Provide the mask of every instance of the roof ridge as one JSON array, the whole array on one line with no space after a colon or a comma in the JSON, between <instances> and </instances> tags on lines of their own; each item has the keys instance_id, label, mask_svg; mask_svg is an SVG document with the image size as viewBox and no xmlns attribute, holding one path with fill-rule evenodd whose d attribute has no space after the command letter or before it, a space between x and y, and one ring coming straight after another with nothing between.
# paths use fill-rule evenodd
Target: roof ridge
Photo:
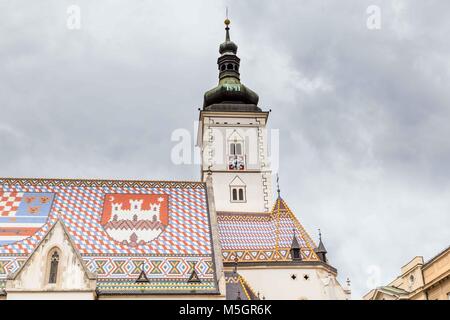
<instances>
[{"instance_id":1,"label":"roof ridge","mask_svg":"<svg viewBox=\"0 0 450 320\"><path fill-rule=\"evenodd\" d=\"M249 294L247 288L248 288L255 297L257 296L254 290L245 279L242 275L238 274L238 278L241 283L241 285L244 290L244 292L248 300L252 300L252 299Z\"/></svg>"},{"instance_id":2,"label":"roof ridge","mask_svg":"<svg viewBox=\"0 0 450 320\"><path fill-rule=\"evenodd\" d=\"M116 179L80 179L68 178L64 179L44 178L0 178L0 184L14 186L45 186L74 187L109 187L114 186L121 187L125 186L134 187L167 188L188 188L195 189L204 187L207 183L203 181L183 181L171 180L173 181L165 180L138 180Z\"/></svg>"},{"instance_id":3,"label":"roof ridge","mask_svg":"<svg viewBox=\"0 0 450 320\"><path fill-rule=\"evenodd\" d=\"M42 177L38 178L30 177L0 177L0 182L15 180L30 181L85 181L108 182L114 182L118 181L129 182L169 182L169 183L173 182L196 183L205 183L204 181L198 180L172 180L136 179L129 179L99 178L46 178Z\"/></svg>"}]
</instances>

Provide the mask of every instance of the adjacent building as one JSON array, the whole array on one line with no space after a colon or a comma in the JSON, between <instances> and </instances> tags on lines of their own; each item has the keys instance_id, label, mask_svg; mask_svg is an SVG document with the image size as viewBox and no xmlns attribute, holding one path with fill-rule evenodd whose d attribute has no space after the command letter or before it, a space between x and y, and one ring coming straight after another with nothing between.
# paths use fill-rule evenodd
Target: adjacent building
<instances>
[{"instance_id":1,"label":"adjacent building","mask_svg":"<svg viewBox=\"0 0 450 320\"><path fill-rule=\"evenodd\" d=\"M372 290L363 297L367 300L450 300L450 247L449 247L425 263L422 256L417 256L401 268L401 274L394 280L386 286L382 286Z\"/></svg>"}]
</instances>

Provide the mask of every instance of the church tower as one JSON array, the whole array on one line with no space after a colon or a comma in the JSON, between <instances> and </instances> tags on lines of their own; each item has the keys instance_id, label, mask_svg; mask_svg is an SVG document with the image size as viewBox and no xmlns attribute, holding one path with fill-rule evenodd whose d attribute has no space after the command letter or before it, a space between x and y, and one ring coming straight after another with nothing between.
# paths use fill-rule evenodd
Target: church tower
<instances>
[{"instance_id":1,"label":"church tower","mask_svg":"<svg viewBox=\"0 0 450 320\"><path fill-rule=\"evenodd\" d=\"M220 55L218 59L219 81L217 86L205 93L204 98L203 108L200 112L199 127L197 141L200 148L202 157L201 174L203 182L211 174L216 210L224 212L268 212L272 207L272 190L271 171L268 156L268 137L266 128L269 112L262 111L258 105L259 98L256 93L240 82L240 60L237 54L238 47L230 38L230 22L227 18L225 22L226 28L225 41L220 45L219 50Z\"/></svg>"}]
</instances>

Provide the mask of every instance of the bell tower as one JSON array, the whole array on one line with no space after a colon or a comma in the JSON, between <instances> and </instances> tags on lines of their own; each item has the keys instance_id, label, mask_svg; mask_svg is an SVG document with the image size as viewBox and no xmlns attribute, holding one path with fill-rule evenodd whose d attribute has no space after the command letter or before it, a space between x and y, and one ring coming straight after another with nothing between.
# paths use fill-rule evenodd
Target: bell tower
<instances>
[{"instance_id":1,"label":"bell tower","mask_svg":"<svg viewBox=\"0 0 450 320\"><path fill-rule=\"evenodd\" d=\"M197 143L200 148L202 157L201 176L204 182L209 174L212 180L216 210L224 212L268 212L272 206L272 186L270 165L268 159L268 148L266 128L269 112L262 111L258 106L259 97L256 93L240 82L240 60L237 54L238 47L230 38L230 20L225 19L225 41L220 45L219 50L220 55L218 59L219 81L217 86L205 93L203 107L200 113Z\"/></svg>"}]
</instances>

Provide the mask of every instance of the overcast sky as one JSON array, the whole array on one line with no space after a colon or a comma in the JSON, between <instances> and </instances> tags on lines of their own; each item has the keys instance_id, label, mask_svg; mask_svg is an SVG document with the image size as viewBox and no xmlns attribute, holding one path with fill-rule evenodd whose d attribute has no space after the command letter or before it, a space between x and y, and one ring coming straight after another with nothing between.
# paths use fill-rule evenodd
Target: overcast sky
<instances>
[{"instance_id":1,"label":"overcast sky","mask_svg":"<svg viewBox=\"0 0 450 320\"><path fill-rule=\"evenodd\" d=\"M42 1L0 0L0 177L113 178L187 180L199 180L199 167L195 165L174 165L171 160L171 134L177 127L192 130L206 91L216 85L218 46L224 39L223 23L225 7L229 6L232 39L239 45L242 81L260 95L260 107L271 110L269 127L280 130L280 178L282 195L312 236L317 240L317 228L321 228L332 265L338 268L341 283L350 276L354 298L360 298L377 279L384 285L399 274L401 266L418 254L428 260L450 244L450 32L450 1L388 0L321 1L317 0L267 1L186 1L100 0ZM81 29L67 29L67 7L74 4L81 8ZM381 29L367 29L367 7L376 4L381 10Z\"/></svg>"}]
</instances>

